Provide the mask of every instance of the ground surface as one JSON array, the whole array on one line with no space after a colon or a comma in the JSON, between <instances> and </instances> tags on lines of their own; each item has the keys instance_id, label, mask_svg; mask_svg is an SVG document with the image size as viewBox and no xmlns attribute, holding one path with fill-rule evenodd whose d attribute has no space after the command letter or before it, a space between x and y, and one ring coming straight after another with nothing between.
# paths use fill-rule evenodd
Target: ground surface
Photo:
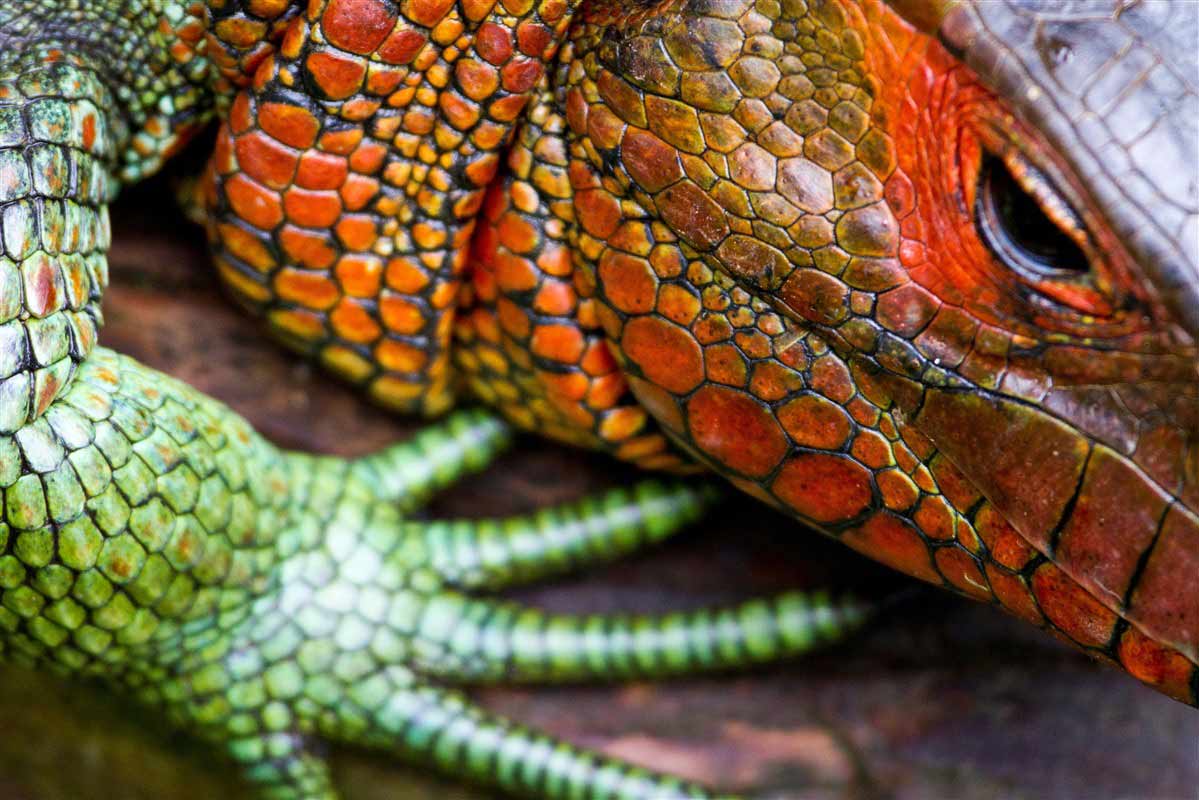
<instances>
[{"instance_id":1,"label":"ground surface","mask_svg":"<svg viewBox=\"0 0 1199 800\"><path fill-rule=\"evenodd\" d=\"M477 694L487 707L570 740L758 798L797 800L954 800L1112 798L1189 800L1199 785L1199 714L1090 661L1003 613L932 591L903 606L870 630L833 652L760 672L652 685L484 691ZM415 425L391 418L260 337L259 329L222 298L205 261L202 236L180 218L166 189L160 184L127 195L114 211L113 286L106 300L105 343L225 400L280 445L332 453L361 454L407 435ZM100 800L238 798L242 792L228 767L188 740L95 687L69 685L8 668L0 674L0 800ZM697 529L656 551L604 570L520 593L519 598L559 610L656 610L692 607L788 587L853 586L878 595L909 585L850 552L745 499L734 499ZM517 513L633 477L625 466L528 439L487 474L443 496L432 511L450 516ZM339 751L335 762L347 800L479 800L490 797L365 754Z\"/></svg>"}]
</instances>

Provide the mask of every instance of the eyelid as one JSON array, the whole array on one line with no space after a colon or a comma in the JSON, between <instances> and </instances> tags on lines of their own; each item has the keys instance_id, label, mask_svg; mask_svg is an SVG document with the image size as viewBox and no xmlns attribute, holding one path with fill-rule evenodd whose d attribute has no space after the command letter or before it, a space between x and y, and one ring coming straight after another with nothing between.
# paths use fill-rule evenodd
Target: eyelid
<instances>
[{"instance_id":1,"label":"eyelid","mask_svg":"<svg viewBox=\"0 0 1199 800\"><path fill-rule=\"evenodd\" d=\"M1093 243L1085 225L1077 213L1059 191L1053 181L1027 159L1016 147L1004 147L998 155L1014 180L1031 196L1045 215L1090 258L1093 254Z\"/></svg>"}]
</instances>

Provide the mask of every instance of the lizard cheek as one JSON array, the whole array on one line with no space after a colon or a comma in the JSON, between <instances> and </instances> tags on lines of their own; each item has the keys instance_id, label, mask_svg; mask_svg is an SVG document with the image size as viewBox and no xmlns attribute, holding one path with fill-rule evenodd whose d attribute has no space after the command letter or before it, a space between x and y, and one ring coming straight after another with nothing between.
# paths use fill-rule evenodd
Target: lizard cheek
<instances>
[{"instance_id":1,"label":"lizard cheek","mask_svg":"<svg viewBox=\"0 0 1199 800\"><path fill-rule=\"evenodd\" d=\"M1044 614L1071 638L1085 646L1104 647L1111 640L1118 615L1127 618L1147 633L1193 659L1199 654L1199 602L1188 583L1199 570L1199 517L1127 456L1101 444L1093 444L1082 434L1043 411L1021 402L947 390L929 390L914 423L984 496L1028 545L1052 561L1055 567L1035 573L1032 587ZM1088 591L1085 603L1064 596L1066 583L1048 575L1056 569Z\"/></svg>"}]
</instances>

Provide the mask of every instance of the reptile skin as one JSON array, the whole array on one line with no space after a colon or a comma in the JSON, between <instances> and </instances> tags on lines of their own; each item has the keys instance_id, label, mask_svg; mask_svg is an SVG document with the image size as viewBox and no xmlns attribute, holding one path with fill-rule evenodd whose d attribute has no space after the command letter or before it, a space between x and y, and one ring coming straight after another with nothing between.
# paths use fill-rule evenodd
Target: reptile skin
<instances>
[{"instance_id":1,"label":"reptile skin","mask_svg":"<svg viewBox=\"0 0 1199 800\"><path fill-rule=\"evenodd\" d=\"M7 656L109 678L230 750L270 798L332 796L317 740L349 741L407 755L524 794L551 797L700 797L701 790L594 757L490 719L442 687L447 682L605 678L733 666L791 654L852 629L865 614L855 602L785 596L724 612L653 620L557 619L466 596L626 552L701 514L707 494L684 484L654 485L529 519L487 523L416 522L409 515L432 490L485 463L509 427L477 414L454 417L412 443L356 463L276 451L219 404L95 345L108 239L106 206L120 186L154 171L194 132L217 119L216 150L190 195L226 287L279 338L396 410L438 415L463 398L493 406L509 423L656 470L712 470L740 489L890 566L1026 618L1184 702L1197 703L1199 675L1199 198L1195 36L1199 5L1163 3L869 0L586 0L208 0L15 0L0 11L0 470L4 512L0 621ZM1005 172L1077 249L1077 263L1030 266L997 243L984 211L993 173Z\"/></svg>"}]
</instances>

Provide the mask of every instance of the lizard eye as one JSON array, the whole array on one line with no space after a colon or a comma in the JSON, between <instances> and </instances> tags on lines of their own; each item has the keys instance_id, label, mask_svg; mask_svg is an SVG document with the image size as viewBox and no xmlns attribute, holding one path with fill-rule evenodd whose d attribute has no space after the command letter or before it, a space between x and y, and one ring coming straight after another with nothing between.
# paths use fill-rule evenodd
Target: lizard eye
<instances>
[{"instance_id":1,"label":"lizard eye","mask_svg":"<svg viewBox=\"0 0 1199 800\"><path fill-rule=\"evenodd\" d=\"M983 161L977 198L976 218L984 240L997 258L1029 279L1062 278L1076 277L1090 271L1089 260L1080 246L1079 239L1085 240L1085 230L1074 213L1057 194L1048 180L1034 168L1023 165L1019 179L1000 157L989 155Z\"/></svg>"},{"instance_id":2,"label":"lizard eye","mask_svg":"<svg viewBox=\"0 0 1199 800\"><path fill-rule=\"evenodd\" d=\"M1008 148L1001 155L985 152L978 173L974 214L980 237L1000 264L1010 269L1027 285L1056 303L1091 316L1108 316L1114 311L1113 300L1105 289L1098 252L1084 222L1050 179L1015 150Z\"/></svg>"}]
</instances>

